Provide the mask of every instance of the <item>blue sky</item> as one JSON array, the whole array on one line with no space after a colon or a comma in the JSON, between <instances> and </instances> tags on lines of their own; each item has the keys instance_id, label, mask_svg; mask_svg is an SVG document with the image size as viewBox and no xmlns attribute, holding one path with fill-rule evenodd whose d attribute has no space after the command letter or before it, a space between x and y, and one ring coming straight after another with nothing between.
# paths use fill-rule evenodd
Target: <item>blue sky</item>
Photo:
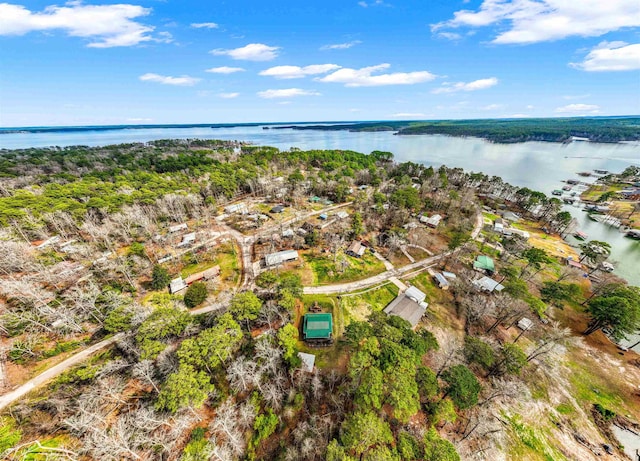
<instances>
[{"instance_id":1,"label":"blue sky","mask_svg":"<svg viewBox=\"0 0 640 461\"><path fill-rule=\"evenodd\" d=\"M640 114L640 0L424 0L256 1L124 0L120 3L96 0L55 4L48 1L0 3L0 126L19 126L151 123L213 123L234 122L473 118Z\"/></svg>"}]
</instances>

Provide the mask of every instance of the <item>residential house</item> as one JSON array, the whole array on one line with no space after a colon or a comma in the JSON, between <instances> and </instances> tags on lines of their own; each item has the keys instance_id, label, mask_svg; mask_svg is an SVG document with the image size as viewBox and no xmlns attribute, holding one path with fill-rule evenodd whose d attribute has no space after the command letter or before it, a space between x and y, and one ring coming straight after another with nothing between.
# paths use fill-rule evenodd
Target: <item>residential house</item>
<instances>
[{"instance_id":1,"label":"residential house","mask_svg":"<svg viewBox=\"0 0 640 461\"><path fill-rule=\"evenodd\" d=\"M332 313L309 313L304 316L303 325L303 340L310 342L326 342L332 340L332 334L333 330L332 317Z\"/></svg>"},{"instance_id":2,"label":"residential house","mask_svg":"<svg viewBox=\"0 0 640 461\"><path fill-rule=\"evenodd\" d=\"M299 259L299 253L295 250L285 250L278 252L273 253L265 255L265 265L268 267L272 267L277 266L285 262Z\"/></svg>"},{"instance_id":3,"label":"residential house","mask_svg":"<svg viewBox=\"0 0 640 461\"><path fill-rule=\"evenodd\" d=\"M478 288L479 290L491 293L495 291L496 292L500 292L505 288L500 283L488 277L485 276L481 278L473 281L472 284Z\"/></svg>"},{"instance_id":4,"label":"residential house","mask_svg":"<svg viewBox=\"0 0 640 461\"><path fill-rule=\"evenodd\" d=\"M434 280L440 289L447 290L448 290L450 285L446 277L441 273L435 273L433 276Z\"/></svg>"},{"instance_id":5,"label":"residential house","mask_svg":"<svg viewBox=\"0 0 640 461\"><path fill-rule=\"evenodd\" d=\"M238 203L236 204L229 205L224 208L225 213L232 214L238 213L240 214L244 214L248 212L247 204L243 203Z\"/></svg>"},{"instance_id":6,"label":"residential house","mask_svg":"<svg viewBox=\"0 0 640 461\"><path fill-rule=\"evenodd\" d=\"M413 286L408 288L405 292L398 295L383 311L389 315L396 315L406 320L415 328L426 311L429 304L425 302L426 296L422 291Z\"/></svg>"},{"instance_id":7,"label":"residential house","mask_svg":"<svg viewBox=\"0 0 640 461\"><path fill-rule=\"evenodd\" d=\"M366 251L366 247L359 241L353 241L346 251L345 253L351 256L360 258L364 255Z\"/></svg>"},{"instance_id":8,"label":"residential house","mask_svg":"<svg viewBox=\"0 0 640 461\"><path fill-rule=\"evenodd\" d=\"M484 255L479 255L476 259L473 264L474 270L481 272L486 272L492 275L495 271L495 265L493 260L489 257Z\"/></svg>"}]
</instances>

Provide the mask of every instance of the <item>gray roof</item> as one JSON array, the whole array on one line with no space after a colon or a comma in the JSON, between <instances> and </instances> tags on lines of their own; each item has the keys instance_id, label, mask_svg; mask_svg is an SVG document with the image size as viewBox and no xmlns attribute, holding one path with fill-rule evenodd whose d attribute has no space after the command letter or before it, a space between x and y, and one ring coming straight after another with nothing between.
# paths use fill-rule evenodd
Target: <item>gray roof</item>
<instances>
[{"instance_id":1,"label":"gray roof","mask_svg":"<svg viewBox=\"0 0 640 461\"><path fill-rule=\"evenodd\" d=\"M500 292L505 288L501 284L494 280L486 276L472 282L475 286L484 291L492 292L495 291Z\"/></svg>"},{"instance_id":2,"label":"gray roof","mask_svg":"<svg viewBox=\"0 0 640 461\"><path fill-rule=\"evenodd\" d=\"M302 364L301 368L305 371L309 372L313 372L315 360L315 355L301 352L298 352L298 355L302 362Z\"/></svg>"},{"instance_id":3,"label":"gray roof","mask_svg":"<svg viewBox=\"0 0 640 461\"><path fill-rule=\"evenodd\" d=\"M398 295L383 311L389 315L396 315L406 320L414 327L418 324L426 309L426 305L422 305L410 298L404 294Z\"/></svg>"},{"instance_id":4,"label":"gray roof","mask_svg":"<svg viewBox=\"0 0 640 461\"><path fill-rule=\"evenodd\" d=\"M413 298L419 303L425 300L426 296L427 295L413 285L406 290L404 294L408 297Z\"/></svg>"},{"instance_id":5,"label":"gray roof","mask_svg":"<svg viewBox=\"0 0 640 461\"><path fill-rule=\"evenodd\" d=\"M286 250L274 253L265 255L265 262L267 266L272 266L280 264L286 261L298 259L298 252L295 250Z\"/></svg>"}]
</instances>

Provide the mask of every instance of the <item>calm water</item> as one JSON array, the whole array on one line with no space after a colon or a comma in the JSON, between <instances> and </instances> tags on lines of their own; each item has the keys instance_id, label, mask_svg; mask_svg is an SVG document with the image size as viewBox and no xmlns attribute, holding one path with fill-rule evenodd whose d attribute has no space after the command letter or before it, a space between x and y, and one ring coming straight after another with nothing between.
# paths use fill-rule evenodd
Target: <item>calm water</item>
<instances>
[{"instance_id":1,"label":"calm water","mask_svg":"<svg viewBox=\"0 0 640 461\"><path fill-rule=\"evenodd\" d=\"M435 166L445 165L502 177L506 182L549 193L562 185L560 181L576 177L575 172L602 169L619 172L631 164L640 165L640 144L597 144L578 142L567 145L535 142L508 145L494 144L475 138L457 138L441 136L395 136L390 132L364 133L283 130L264 130L260 127L237 127L233 128L216 128L123 129L106 131L0 134L0 148L14 148L77 145L101 145L175 138L191 138L239 140L286 149L293 147L304 149L342 149L368 153L374 150L392 151L397 160L418 162ZM579 208L567 207L579 221L579 226L591 239L608 241L612 246L611 260L617 264L615 273L640 286L640 242L626 238L615 229L589 220Z\"/></svg>"}]
</instances>

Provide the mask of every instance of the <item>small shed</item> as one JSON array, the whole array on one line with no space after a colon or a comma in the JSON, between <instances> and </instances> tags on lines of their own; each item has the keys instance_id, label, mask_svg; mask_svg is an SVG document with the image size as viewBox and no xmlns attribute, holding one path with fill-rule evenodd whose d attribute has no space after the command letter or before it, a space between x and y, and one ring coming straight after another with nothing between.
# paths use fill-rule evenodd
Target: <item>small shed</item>
<instances>
[{"instance_id":1,"label":"small shed","mask_svg":"<svg viewBox=\"0 0 640 461\"><path fill-rule=\"evenodd\" d=\"M414 300L419 303L423 302L426 298L426 294L414 286L410 286L405 292L404 295Z\"/></svg>"},{"instance_id":2,"label":"small shed","mask_svg":"<svg viewBox=\"0 0 640 461\"><path fill-rule=\"evenodd\" d=\"M493 260L489 257L484 255L479 255L476 259L473 264L473 269L481 272L486 271L492 274L495 270L495 265Z\"/></svg>"},{"instance_id":3,"label":"small shed","mask_svg":"<svg viewBox=\"0 0 640 461\"><path fill-rule=\"evenodd\" d=\"M315 355L301 352L298 352L298 356L301 360L301 369L306 372L312 373L314 370L315 359Z\"/></svg>"},{"instance_id":4,"label":"small shed","mask_svg":"<svg viewBox=\"0 0 640 461\"><path fill-rule=\"evenodd\" d=\"M325 213L323 213L319 215L319 219L322 220L326 220L328 219L328 215Z\"/></svg>"},{"instance_id":5,"label":"small shed","mask_svg":"<svg viewBox=\"0 0 640 461\"><path fill-rule=\"evenodd\" d=\"M321 198L317 196L314 196L309 199L309 202L313 203L317 203L321 202L322 199Z\"/></svg>"},{"instance_id":6,"label":"small shed","mask_svg":"<svg viewBox=\"0 0 640 461\"><path fill-rule=\"evenodd\" d=\"M448 290L450 285L448 281L442 273L435 273L433 277L439 288L444 290Z\"/></svg>"},{"instance_id":7,"label":"small shed","mask_svg":"<svg viewBox=\"0 0 640 461\"><path fill-rule=\"evenodd\" d=\"M188 286L186 282L181 278L183 277L179 277L172 280L171 281L169 286L169 290L170 294L174 294L187 288Z\"/></svg>"},{"instance_id":8,"label":"small shed","mask_svg":"<svg viewBox=\"0 0 640 461\"><path fill-rule=\"evenodd\" d=\"M183 235L182 240L178 245L178 247L183 247L191 245L195 242L196 238L196 234L197 233L194 232Z\"/></svg>"},{"instance_id":9,"label":"small shed","mask_svg":"<svg viewBox=\"0 0 640 461\"><path fill-rule=\"evenodd\" d=\"M521 220L520 216L510 211L506 211L502 213L502 215L503 219L514 222L517 222Z\"/></svg>"},{"instance_id":10,"label":"small shed","mask_svg":"<svg viewBox=\"0 0 640 461\"><path fill-rule=\"evenodd\" d=\"M526 331L532 328L533 326L533 321L525 317L523 317L518 321L517 326L519 328L524 331Z\"/></svg>"},{"instance_id":11,"label":"small shed","mask_svg":"<svg viewBox=\"0 0 640 461\"><path fill-rule=\"evenodd\" d=\"M276 266L288 261L296 260L300 257L296 250L285 250L278 252L265 255L265 263L267 267Z\"/></svg>"},{"instance_id":12,"label":"small shed","mask_svg":"<svg viewBox=\"0 0 640 461\"><path fill-rule=\"evenodd\" d=\"M491 293L495 291L500 293L504 289L503 285L489 277L486 276L479 279L473 281L472 284L482 291Z\"/></svg>"},{"instance_id":13,"label":"small shed","mask_svg":"<svg viewBox=\"0 0 640 461\"><path fill-rule=\"evenodd\" d=\"M332 336L332 332L333 326L331 313L309 313L304 316L303 327L303 338L305 341L310 340L330 340Z\"/></svg>"},{"instance_id":14,"label":"small shed","mask_svg":"<svg viewBox=\"0 0 640 461\"><path fill-rule=\"evenodd\" d=\"M442 219L442 215L436 214L427 219L426 224L428 226L434 228L438 227Z\"/></svg>"},{"instance_id":15,"label":"small shed","mask_svg":"<svg viewBox=\"0 0 640 461\"><path fill-rule=\"evenodd\" d=\"M277 205L272 208L271 207L270 213L278 214L284 212L285 208L285 206L281 205Z\"/></svg>"},{"instance_id":16,"label":"small shed","mask_svg":"<svg viewBox=\"0 0 640 461\"><path fill-rule=\"evenodd\" d=\"M580 262L573 259L569 257L570 258L566 258L566 265L577 269L583 270L583 266Z\"/></svg>"},{"instance_id":17,"label":"small shed","mask_svg":"<svg viewBox=\"0 0 640 461\"><path fill-rule=\"evenodd\" d=\"M449 280L455 280L457 279L457 275L456 274L451 272L444 271L443 270L442 275Z\"/></svg>"},{"instance_id":18,"label":"small shed","mask_svg":"<svg viewBox=\"0 0 640 461\"><path fill-rule=\"evenodd\" d=\"M283 231L281 235L285 238L290 238L294 236L295 235L293 230L291 229L287 229Z\"/></svg>"},{"instance_id":19,"label":"small shed","mask_svg":"<svg viewBox=\"0 0 640 461\"><path fill-rule=\"evenodd\" d=\"M345 253L351 256L359 258L363 256L366 251L366 247L359 241L353 241L346 251Z\"/></svg>"},{"instance_id":20,"label":"small shed","mask_svg":"<svg viewBox=\"0 0 640 461\"><path fill-rule=\"evenodd\" d=\"M337 218L342 219L346 219L349 215L346 211L340 211L336 213Z\"/></svg>"}]
</instances>

